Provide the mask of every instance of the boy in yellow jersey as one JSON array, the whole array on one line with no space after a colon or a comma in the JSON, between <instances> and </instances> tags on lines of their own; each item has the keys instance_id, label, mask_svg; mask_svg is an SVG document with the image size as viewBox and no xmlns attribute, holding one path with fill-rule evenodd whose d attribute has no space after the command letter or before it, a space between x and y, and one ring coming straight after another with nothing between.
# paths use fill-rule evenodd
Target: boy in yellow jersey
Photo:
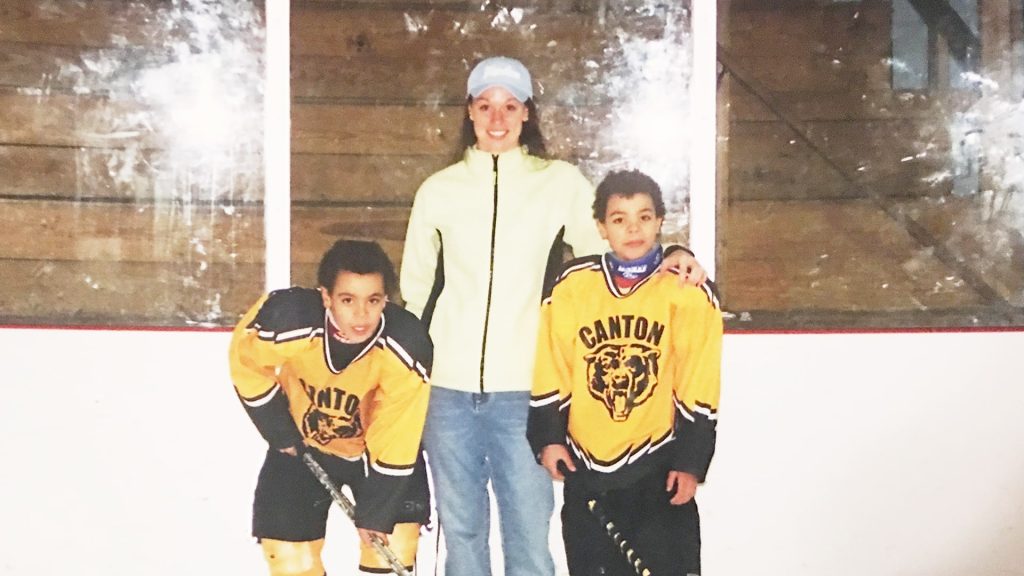
<instances>
[{"instance_id":1,"label":"boy in yellow jersey","mask_svg":"<svg viewBox=\"0 0 1024 576\"><path fill-rule=\"evenodd\" d=\"M387 300L397 278L388 258L377 243L340 240L324 255L319 265L317 289L293 288L275 291L261 298L235 328L230 347L230 366L235 389L253 423L269 445L254 496L253 535L260 541L272 576L324 576L320 555L331 498L301 459L302 452L310 452L337 484L349 484L356 504L355 522L361 539L360 573L389 573L388 563L369 546L372 533L382 538L410 571L414 563L420 525L429 521L429 494L419 446L429 397L428 377L433 350L424 326L410 313Z\"/></svg>"},{"instance_id":2,"label":"boy in yellow jersey","mask_svg":"<svg viewBox=\"0 0 1024 576\"><path fill-rule=\"evenodd\" d=\"M715 446L723 320L711 285L679 287L674 277L655 273L664 255L658 239L665 210L659 186L648 176L635 171L611 173L597 188L593 211L600 233L609 243L613 252L570 261L542 304L542 316L528 422L527 435L538 461L555 480L565 480L562 525L569 568L572 576L611 575L632 576L637 573L586 506L595 497L653 575L700 574L700 522L694 497L697 485L704 480ZM573 471L564 479L559 466Z\"/></svg>"}]
</instances>

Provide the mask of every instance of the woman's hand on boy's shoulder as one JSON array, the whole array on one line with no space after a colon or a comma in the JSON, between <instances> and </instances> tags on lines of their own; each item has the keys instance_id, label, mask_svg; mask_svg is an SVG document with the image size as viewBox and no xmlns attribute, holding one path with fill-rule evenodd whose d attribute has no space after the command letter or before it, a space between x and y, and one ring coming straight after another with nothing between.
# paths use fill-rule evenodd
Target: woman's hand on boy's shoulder
<instances>
[{"instance_id":1,"label":"woman's hand on boy's shoulder","mask_svg":"<svg viewBox=\"0 0 1024 576\"><path fill-rule=\"evenodd\" d=\"M667 273L669 269L675 268L679 270L679 282L680 286L687 285L699 286L707 280L707 273L692 254L683 249L677 249L666 255L659 268L660 273Z\"/></svg>"}]
</instances>

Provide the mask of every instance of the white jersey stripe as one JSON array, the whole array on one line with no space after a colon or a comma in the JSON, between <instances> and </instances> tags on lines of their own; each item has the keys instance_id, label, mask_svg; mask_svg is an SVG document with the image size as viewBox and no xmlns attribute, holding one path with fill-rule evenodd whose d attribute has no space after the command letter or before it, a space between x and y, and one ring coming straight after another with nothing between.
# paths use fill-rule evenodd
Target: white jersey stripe
<instances>
[{"instance_id":1,"label":"white jersey stripe","mask_svg":"<svg viewBox=\"0 0 1024 576\"><path fill-rule=\"evenodd\" d=\"M262 397L250 400L242 398L244 405L254 408L257 408L268 404L277 394L281 389L280 384L275 383L273 387L265 394Z\"/></svg>"}]
</instances>

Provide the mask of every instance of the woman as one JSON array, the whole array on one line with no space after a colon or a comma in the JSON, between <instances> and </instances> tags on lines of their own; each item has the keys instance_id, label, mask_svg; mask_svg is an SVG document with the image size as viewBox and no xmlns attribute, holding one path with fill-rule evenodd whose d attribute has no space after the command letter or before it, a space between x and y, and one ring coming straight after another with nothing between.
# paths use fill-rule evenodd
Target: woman
<instances>
[{"instance_id":1,"label":"woman","mask_svg":"<svg viewBox=\"0 0 1024 576\"><path fill-rule=\"evenodd\" d=\"M467 114L463 127L463 159L427 178L416 194L405 243L400 286L407 308L428 324L435 349L431 395L424 438L446 544L446 576L488 576L490 571L488 480L492 483L499 509L506 576L541 576L555 573L547 541L554 502L551 481L537 462L525 438L542 287L561 266L563 241L579 256L606 252L607 248L592 220L593 187L573 164L546 158L529 71L518 61L508 57L487 58L474 67L467 82ZM687 281L695 284L704 281L704 272L690 254L678 249L666 258L665 266L689 270Z\"/></svg>"}]
</instances>

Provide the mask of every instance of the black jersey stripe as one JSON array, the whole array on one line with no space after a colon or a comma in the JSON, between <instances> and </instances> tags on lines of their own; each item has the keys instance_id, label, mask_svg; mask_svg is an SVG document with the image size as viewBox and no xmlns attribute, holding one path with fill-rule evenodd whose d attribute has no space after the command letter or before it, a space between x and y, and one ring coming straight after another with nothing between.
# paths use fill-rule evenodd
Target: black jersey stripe
<instances>
[{"instance_id":1,"label":"black jersey stripe","mask_svg":"<svg viewBox=\"0 0 1024 576\"><path fill-rule=\"evenodd\" d=\"M707 420L717 421L717 409L708 404L700 402L695 402L695 406L691 409L677 399L672 398L680 414L686 419L692 422L696 421L697 415Z\"/></svg>"},{"instance_id":2,"label":"black jersey stripe","mask_svg":"<svg viewBox=\"0 0 1024 576\"><path fill-rule=\"evenodd\" d=\"M445 286L444 257L444 242L440 230L434 230L437 234L439 248L437 254L437 259L433 283L422 313L421 318L423 325L429 328L437 302Z\"/></svg>"},{"instance_id":3,"label":"black jersey stripe","mask_svg":"<svg viewBox=\"0 0 1024 576\"><path fill-rule=\"evenodd\" d=\"M414 468L414 464L399 466L383 463L378 461L374 461L370 465L373 470L383 475L395 477L399 477L410 476L413 472Z\"/></svg>"},{"instance_id":4,"label":"black jersey stripe","mask_svg":"<svg viewBox=\"0 0 1024 576\"><path fill-rule=\"evenodd\" d=\"M574 260L566 264L562 272L555 281L555 285L561 282L571 274L579 271L588 270L597 270L601 268L601 265L598 259L598 257L594 256Z\"/></svg>"},{"instance_id":5,"label":"black jersey stripe","mask_svg":"<svg viewBox=\"0 0 1024 576\"><path fill-rule=\"evenodd\" d=\"M720 303L716 292L712 283L708 280L701 284L700 287L709 301L715 309L721 309Z\"/></svg>"},{"instance_id":6,"label":"black jersey stripe","mask_svg":"<svg viewBox=\"0 0 1024 576\"><path fill-rule=\"evenodd\" d=\"M567 395L559 405L559 412L565 412L571 406L572 402L572 394Z\"/></svg>"},{"instance_id":7,"label":"black jersey stripe","mask_svg":"<svg viewBox=\"0 0 1024 576\"><path fill-rule=\"evenodd\" d=\"M649 438L639 445L628 448L618 455L609 460L603 460L596 457L577 444L570 435L567 439L570 447L573 451L584 463L588 469L604 473L611 473L633 463L654 452L675 439L673 430L669 429L663 436L655 440Z\"/></svg>"},{"instance_id":8,"label":"black jersey stripe","mask_svg":"<svg viewBox=\"0 0 1024 576\"><path fill-rule=\"evenodd\" d=\"M556 390L544 394L538 395L531 395L530 402L530 406L541 406L549 404L557 400L560 393Z\"/></svg>"}]
</instances>

